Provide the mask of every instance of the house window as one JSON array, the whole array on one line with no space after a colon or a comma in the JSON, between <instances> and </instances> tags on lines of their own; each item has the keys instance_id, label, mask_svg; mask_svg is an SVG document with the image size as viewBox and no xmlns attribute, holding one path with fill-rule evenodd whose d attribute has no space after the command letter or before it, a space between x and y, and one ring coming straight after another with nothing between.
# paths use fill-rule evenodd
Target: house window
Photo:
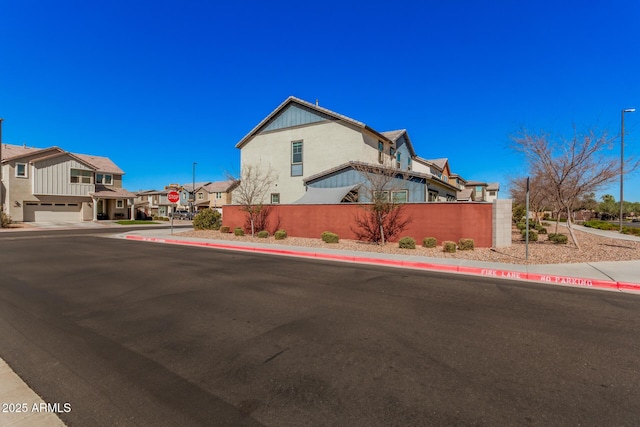
<instances>
[{"instance_id":1,"label":"house window","mask_svg":"<svg viewBox=\"0 0 640 427\"><path fill-rule=\"evenodd\" d=\"M434 190L428 190L428 201L430 202L434 202L438 201L438 192Z\"/></svg>"},{"instance_id":2,"label":"house window","mask_svg":"<svg viewBox=\"0 0 640 427\"><path fill-rule=\"evenodd\" d=\"M384 160L383 156L384 152L384 144L382 141L378 141L378 162L382 164Z\"/></svg>"},{"instance_id":3,"label":"house window","mask_svg":"<svg viewBox=\"0 0 640 427\"><path fill-rule=\"evenodd\" d=\"M374 199L374 203L381 203L388 202L389 200L389 195L390 197L389 191L374 191L373 195Z\"/></svg>"},{"instance_id":4,"label":"house window","mask_svg":"<svg viewBox=\"0 0 640 427\"><path fill-rule=\"evenodd\" d=\"M291 162L291 176L303 176L303 141L292 141Z\"/></svg>"},{"instance_id":5,"label":"house window","mask_svg":"<svg viewBox=\"0 0 640 427\"><path fill-rule=\"evenodd\" d=\"M71 169L71 183L90 184L92 183L92 179L93 173L90 171L74 169Z\"/></svg>"},{"instance_id":6,"label":"house window","mask_svg":"<svg viewBox=\"0 0 640 427\"><path fill-rule=\"evenodd\" d=\"M408 190L400 190L398 191L392 191L392 199L393 203L407 203L408 201Z\"/></svg>"},{"instance_id":7,"label":"house window","mask_svg":"<svg viewBox=\"0 0 640 427\"><path fill-rule=\"evenodd\" d=\"M274 204L279 204L280 202L280 194L278 193L271 193L271 203Z\"/></svg>"},{"instance_id":8,"label":"house window","mask_svg":"<svg viewBox=\"0 0 640 427\"><path fill-rule=\"evenodd\" d=\"M216 192L216 196L214 196L218 199L222 198L222 193L220 192Z\"/></svg>"},{"instance_id":9,"label":"house window","mask_svg":"<svg viewBox=\"0 0 640 427\"><path fill-rule=\"evenodd\" d=\"M396 168L400 169L401 167L401 152L398 152L396 155Z\"/></svg>"},{"instance_id":10,"label":"house window","mask_svg":"<svg viewBox=\"0 0 640 427\"><path fill-rule=\"evenodd\" d=\"M116 201L116 207L117 209L121 209L124 208L124 200L120 200L122 199Z\"/></svg>"},{"instance_id":11,"label":"house window","mask_svg":"<svg viewBox=\"0 0 640 427\"><path fill-rule=\"evenodd\" d=\"M494 191L489 191L489 195L491 196L495 196L496 194L496 192Z\"/></svg>"},{"instance_id":12,"label":"house window","mask_svg":"<svg viewBox=\"0 0 640 427\"><path fill-rule=\"evenodd\" d=\"M410 171L411 171L412 163L411 157L408 157L407 164L407 170Z\"/></svg>"},{"instance_id":13,"label":"house window","mask_svg":"<svg viewBox=\"0 0 640 427\"><path fill-rule=\"evenodd\" d=\"M446 198L447 201L449 202L453 202L457 201L456 197L451 195L447 195Z\"/></svg>"},{"instance_id":14,"label":"house window","mask_svg":"<svg viewBox=\"0 0 640 427\"><path fill-rule=\"evenodd\" d=\"M198 192L200 193L197 193L197 199L199 200L203 200L204 198L204 194L202 192Z\"/></svg>"},{"instance_id":15,"label":"house window","mask_svg":"<svg viewBox=\"0 0 640 427\"><path fill-rule=\"evenodd\" d=\"M15 170L15 175L16 177L27 178L27 164L25 163L16 163Z\"/></svg>"},{"instance_id":16,"label":"house window","mask_svg":"<svg viewBox=\"0 0 640 427\"><path fill-rule=\"evenodd\" d=\"M103 174L100 173L96 174L96 184L112 185L113 183L113 176L110 174Z\"/></svg>"}]
</instances>

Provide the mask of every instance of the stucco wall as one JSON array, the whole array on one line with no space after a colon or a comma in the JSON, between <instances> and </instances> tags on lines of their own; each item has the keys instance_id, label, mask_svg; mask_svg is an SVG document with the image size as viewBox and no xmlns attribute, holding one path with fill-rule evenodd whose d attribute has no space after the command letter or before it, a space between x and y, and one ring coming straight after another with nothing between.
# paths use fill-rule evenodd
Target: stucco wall
<instances>
[{"instance_id":1,"label":"stucco wall","mask_svg":"<svg viewBox=\"0 0 640 427\"><path fill-rule=\"evenodd\" d=\"M377 142L372 136L350 127L330 121L326 121L318 123L259 134L241 148L241 168L247 165L258 165L262 168L271 167L278 175L277 185L268 190L266 203L270 202L269 193L280 193L280 203L293 203L305 194L305 188L302 182L304 178L321 172L352 160L358 160L366 162L377 162ZM291 177L291 145L292 141L303 141L303 175Z\"/></svg>"},{"instance_id":2,"label":"stucco wall","mask_svg":"<svg viewBox=\"0 0 640 427\"><path fill-rule=\"evenodd\" d=\"M492 204L482 203L420 203L404 205L404 214L413 218L411 223L400 237L412 236L419 245L424 237L435 237L439 244L445 240L457 241L461 238L473 238L477 247L491 247L493 243ZM354 218L364 213L363 205L347 204L337 205L271 205L268 230L272 233L277 228L285 229L290 236L319 238L322 232L331 231L346 239L356 239L355 233L350 228L354 226ZM246 213L237 205L228 205L223 207L223 225L233 228L246 225Z\"/></svg>"}]
</instances>

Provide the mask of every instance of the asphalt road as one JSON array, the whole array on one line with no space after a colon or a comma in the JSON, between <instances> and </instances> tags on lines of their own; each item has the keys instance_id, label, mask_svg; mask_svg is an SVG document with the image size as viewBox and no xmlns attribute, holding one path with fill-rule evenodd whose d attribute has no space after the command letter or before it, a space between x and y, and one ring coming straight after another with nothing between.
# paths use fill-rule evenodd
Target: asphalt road
<instances>
[{"instance_id":1,"label":"asphalt road","mask_svg":"<svg viewBox=\"0 0 640 427\"><path fill-rule=\"evenodd\" d=\"M640 425L640 296L385 268L118 240L75 233L69 237L58 234L3 235L0 239L0 356L48 403L70 403L71 411L59 415L69 426L308 425Z\"/></svg>"}]
</instances>

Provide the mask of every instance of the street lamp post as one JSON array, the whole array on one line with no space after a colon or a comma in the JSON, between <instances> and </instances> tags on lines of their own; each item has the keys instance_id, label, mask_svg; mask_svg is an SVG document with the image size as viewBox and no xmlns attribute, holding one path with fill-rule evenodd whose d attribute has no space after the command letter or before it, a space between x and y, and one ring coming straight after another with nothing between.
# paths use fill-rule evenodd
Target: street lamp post
<instances>
[{"instance_id":1,"label":"street lamp post","mask_svg":"<svg viewBox=\"0 0 640 427\"><path fill-rule=\"evenodd\" d=\"M622 232L623 212L623 194L624 160L624 133L625 135L624 126L624 121L625 113L631 112L635 112L635 108L631 108L622 110L621 117L621 149L620 172L620 210L619 227L619 231Z\"/></svg>"}]
</instances>

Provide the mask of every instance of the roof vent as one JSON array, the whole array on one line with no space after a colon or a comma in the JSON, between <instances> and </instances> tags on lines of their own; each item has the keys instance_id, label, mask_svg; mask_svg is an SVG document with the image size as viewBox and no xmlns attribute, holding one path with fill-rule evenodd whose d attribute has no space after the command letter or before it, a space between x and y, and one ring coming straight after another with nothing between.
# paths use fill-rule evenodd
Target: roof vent
<instances>
[{"instance_id":1,"label":"roof vent","mask_svg":"<svg viewBox=\"0 0 640 427\"><path fill-rule=\"evenodd\" d=\"M319 105L319 101L317 98L315 104L317 106Z\"/></svg>"}]
</instances>

